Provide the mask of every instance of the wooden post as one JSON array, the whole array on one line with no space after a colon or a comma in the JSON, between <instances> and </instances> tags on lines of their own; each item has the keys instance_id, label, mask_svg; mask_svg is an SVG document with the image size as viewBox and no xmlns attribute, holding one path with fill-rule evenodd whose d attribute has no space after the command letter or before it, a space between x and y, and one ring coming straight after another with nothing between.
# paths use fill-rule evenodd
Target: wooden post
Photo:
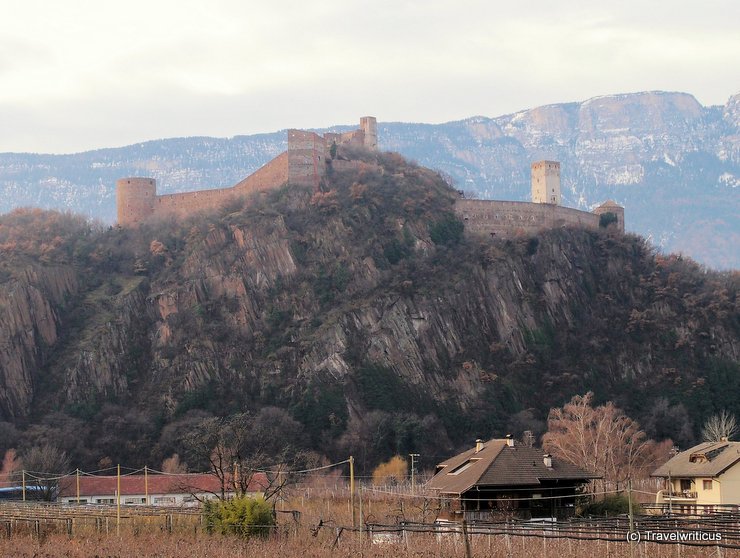
<instances>
[{"instance_id":1,"label":"wooden post","mask_svg":"<svg viewBox=\"0 0 740 558\"><path fill-rule=\"evenodd\" d=\"M349 456L350 474L350 501L352 520L352 525L354 530L357 526L357 523L355 509L355 491L354 468L354 460L353 456Z\"/></svg>"},{"instance_id":2,"label":"wooden post","mask_svg":"<svg viewBox=\"0 0 740 558\"><path fill-rule=\"evenodd\" d=\"M80 471L78 467L76 470L76 504L79 505L80 503Z\"/></svg>"},{"instance_id":3,"label":"wooden post","mask_svg":"<svg viewBox=\"0 0 740 558\"><path fill-rule=\"evenodd\" d=\"M631 478L628 478L628 500L629 522L630 544L630 557L632 557L634 553L634 541L632 537L632 533L634 532L634 521L632 501L632 487Z\"/></svg>"},{"instance_id":4,"label":"wooden post","mask_svg":"<svg viewBox=\"0 0 740 558\"><path fill-rule=\"evenodd\" d=\"M462 532L465 546L466 558L472 558L471 550L467 530L467 523L464 518L462 521Z\"/></svg>"},{"instance_id":5,"label":"wooden post","mask_svg":"<svg viewBox=\"0 0 740 558\"><path fill-rule=\"evenodd\" d=\"M116 535L120 537L120 502L121 484L120 467L120 463L117 466L117 487L116 496L117 494L116 503L117 510L116 517Z\"/></svg>"},{"instance_id":6,"label":"wooden post","mask_svg":"<svg viewBox=\"0 0 740 558\"><path fill-rule=\"evenodd\" d=\"M360 541L362 544L363 524L363 503L362 490L362 486L360 483L359 490L359 527Z\"/></svg>"},{"instance_id":7,"label":"wooden post","mask_svg":"<svg viewBox=\"0 0 740 558\"><path fill-rule=\"evenodd\" d=\"M22 501L25 502L26 500L26 485L25 474L25 470L22 470Z\"/></svg>"},{"instance_id":8,"label":"wooden post","mask_svg":"<svg viewBox=\"0 0 740 558\"><path fill-rule=\"evenodd\" d=\"M145 464L144 470L145 492L145 505L149 505L149 501L148 482L148 469L146 465Z\"/></svg>"}]
</instances>

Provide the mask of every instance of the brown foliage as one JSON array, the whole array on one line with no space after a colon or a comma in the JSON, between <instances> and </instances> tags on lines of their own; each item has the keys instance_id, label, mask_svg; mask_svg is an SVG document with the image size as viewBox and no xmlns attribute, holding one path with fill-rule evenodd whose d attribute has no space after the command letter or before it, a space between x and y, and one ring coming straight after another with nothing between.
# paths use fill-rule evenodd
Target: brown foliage
<instances>
[{"instance_id":1,"label":"brown foliage","mask_svg":"<svg viewBox=\"0 0 740 558\"><path fill-rule=\"evenodd\" d=\"M575 396L561 408L551 409L548 418L548 431L543 438L543 447L553 455L601 476L599 483L603 489L609 484L618 487L630 479L643 477L649 474L652 468L656 467L672 445L670 439L659 444L648 438L636 422L627 416L611 402L597 407L592 407L593 391L581 396Z\"/></svg>"},{"instance_id":2,"label":"brown foliage","mask_svg":"<svg viewBox=\"0 0 740 558\"><path fill-rule=\"evenodd\" d=\"M379 485L399 484L406 480L407 472L407 463L401 456L396 455L389 460L379 465L375 469L372 475L374 485Z\"/></svg>"}]
</instances>

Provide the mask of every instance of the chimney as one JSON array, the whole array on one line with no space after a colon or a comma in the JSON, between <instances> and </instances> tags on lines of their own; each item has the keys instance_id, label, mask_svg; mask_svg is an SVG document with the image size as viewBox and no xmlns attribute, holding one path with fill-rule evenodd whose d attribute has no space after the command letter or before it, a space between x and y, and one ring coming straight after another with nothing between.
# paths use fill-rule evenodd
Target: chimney
<instances>
[{"instance_id":1,"label":"chimney","mask_svg":"<svg viewBox=\"0 0 740 558\"><path fill-rule=\"evenodd\" d=\"M476 453L480 452L483 448L484 447L483 442L484 441L480 439L476 439L475 444L476 442L475 449L475 453Z\"/></svg>"},{"instance_id":2,"label":"chimney","mask_svg":"<svg viewBox=\"0 0 740 558\"><path fill-rule=\"evenodd\" d=\"M508 447L514 447L514 439L513 439L511 434L507 434L506 437L506 442Z\"/></svg>"},{"instance_id":3,"label":"chimney","mask_svg":"<svg viewBox=\"0 0 740 558\"><path fill-rule=\"evenodd\" d=\"M544 454L543 457L543 462L545 466L549 469L553 468L552 467L552 458L550 454Z\"/></svg>"}]
</instances>

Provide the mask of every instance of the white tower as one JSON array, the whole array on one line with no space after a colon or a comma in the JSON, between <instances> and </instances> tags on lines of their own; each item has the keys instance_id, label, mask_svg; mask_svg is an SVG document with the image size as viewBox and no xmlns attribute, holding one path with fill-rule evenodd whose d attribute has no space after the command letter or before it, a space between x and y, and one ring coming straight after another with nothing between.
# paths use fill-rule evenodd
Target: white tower
<instances>
[{"instance_id":1,"label":"white tower","mask_svg":"<svg viewBox=\"0 0 740 558\"><path fill-rule=\"evenodd\" d=\"M556 205L560 205L561 201L560 184L560 162L543 160L531 164L531 179L532 203L546 203Z\"/></svg>"}]
</instances>

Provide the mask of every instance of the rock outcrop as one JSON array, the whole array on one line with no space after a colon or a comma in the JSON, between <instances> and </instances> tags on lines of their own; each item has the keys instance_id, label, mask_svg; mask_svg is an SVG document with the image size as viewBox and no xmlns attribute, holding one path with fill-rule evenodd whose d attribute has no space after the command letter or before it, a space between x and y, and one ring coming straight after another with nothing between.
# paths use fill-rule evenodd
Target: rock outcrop
<instances>
[{"instance_id":1,"label":"rock outcrop","mask_svg":"<svg viewBox=\"0 0 740 558\"><path fill-rule=\"evenodd\" d=\"M321 192L289 187L216 214L186 221L144 225L140 230L110 230L88 240L77 267L49 267L37 262L24 280L4 282L0 303L5 308L0 323L0 404L4 418L38 417L56 409L88 420L92 431L87 443L96 460L110 454L94 436L116 415L122 437L144 436L116 458L146 461L163 449L168 424L181 424L193 412L218 414L276 406L295 417L306 430L305 443L327 454L341 453L362 437L361 428L376 421L398 438L433 428L437 441L500 433L516 413L532 409L538 420L576 393L594 390L599 398L614 400L637 418L644 418L656 398L665 397L675 404L686 402L691 418L699 422L711 404L737 405L737 400L718 400L740 386L737 276L708 272L687 259L659 255L639 236L563 228L536 236L497 241L467 238L451 210L457 195L436 174L393 155L360 153L367 161L362 171L331 172Z\"/></svg>"}]
</instances>

